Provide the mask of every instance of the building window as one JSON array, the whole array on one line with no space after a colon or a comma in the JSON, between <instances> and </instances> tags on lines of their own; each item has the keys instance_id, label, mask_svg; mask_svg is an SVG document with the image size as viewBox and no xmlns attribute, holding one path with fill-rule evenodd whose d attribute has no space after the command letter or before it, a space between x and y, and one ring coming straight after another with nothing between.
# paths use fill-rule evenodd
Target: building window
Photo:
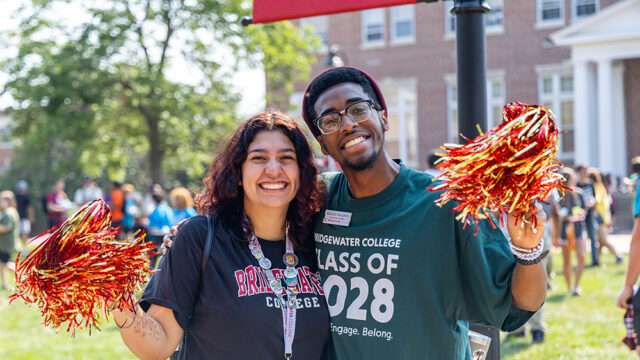
<instances>
[{"instance_id":1,"label":"building window","mask_svg":"<svg viewBox=\"0 0 640 360\"><path fill-rule=\"evenodd\" d=\"M457 86L455 82L455 78L451 81L447 81L447 114L448 124L447 141L451 143L457 143L459 134L458 127L458 107L457 90Z\"/></svg>"},{"instance_id":2,"label":"building window","mask_svg":"<svg viewBox=\"0 0 640 360\"><path fill-rule=\"evenodd\" d=\"M365 10L361 12L362 24L362 45L383 45L385 40L385 15L384 8L379 8L375 9Z\"/></svg>"},{"instance_id":3,"label":"building window","mask_svg":"<svg viewBox=\"0 0 640 360\"><path fill-rule=\"evenodd\" d=\"M574 118L573 108L574 104L573 95L573 76L570 69L568 71L562 72L539 74L539 91L540 103L551 110L556 117L556 122L560 130L564 132L560 137L559 160L573 162L575 145Z\"/></svg>"},{"instance_id":4,"label":"building window","mask_svg":"<svg viewBox=\"0 0 640 360\"><path fill-rule=\"evenodd\" d=\"M304 18L300 19L300 27L303 28L308 26L312 29L313 33L319 37L321 41L322 45L322 51L326 51L328 43L328 16L319 16L315 17Z\"/></svg>"},{"instance_id":5,"label":"building window","mask_svg":"<svg viewBox=\"0 0 640 360\"><path fill-rule=\"evenodd\" d=\"M390 8L391 14L391 43L403 43L415 41L415 5L404 5Z\"/></svg>"},{"instance_id":6,"label":"building window","mask_svg":"<svg viewBox=\"0 0 640 360\"><path fill-rule=\"evenodd\" d=\"M492 128L502 123L502 110L506 102L505 79L505 75L504 71L498 70L494 70L487 73L487 125L488 129ZM457 143L459 135L458 126L458 99L456 78L455 75L448 75L444 77L447 85L447 103L448 123L447 142ZM478 134L470 134L466 136L473 136Z\"/></svg>"},{"instance_id":7,"label":"building window","mask_svg":"<svg viewBox=\"0 0 640 360\"><path fill-rule=\"evenodd\" d=\"M537 0L536 6L537 8L537 25L547 25L551 24L556 25L560 25L564 23L564 0Z\"/></svg>"},{"instance_id":8,"label":"building window","mask_svg":"<svg viewBox=\"0 0 640 360\"><path fill-rule=\"evenodd\" d=\"M451 11L453 7L454 3L451 1L447 2L445 2L445 36L455 36L456 30L456 19L455 15L451 14Z\"/></svg>"},{"instance_id":9,"label":"building window","mask_svg":"<svg viewBox=\"0 0 640 360\"><path fill-rule=\"evenodd\" d=\"M489 0L488 2L491 7L491 11L485 15L485 26L487 32L495 31L499 31L503 30L503 0Z\"/></svg>"},{"instance_id":10,"label":"building window","mask_svg":"<svg viewBox=\"0 0 640 360\"><path fill-rule=\"evenodd\" d=\"M380 84L385 96L385 100L387 104L387 109L389 129L385 134L385 148L391 157L401 159L407 166L416 167L421 164L418 158L417 103L417 82L413 79L409 79L403 80L396 79L384 81Z\"/></svg>"},{"instance_id":11,"label":"building window","mask_svg":"<svg viewBox=\"0 0 640 360\"><path fill-rule=\"evenodd\" d=\"M574 18L580 18L591 15L599 10L599 0L573 0L573 10Z\"/></svg>"},{"instance_id":12,"label":"building window","mask_svg":"<svg viewBox=\"0 0 640 360\"><path fill-rule=\"evenodd\" d=\"M500 77L487 78L487 99L488 103L487 110L488 111L487 115L488 129L492 128L502 123L502 110L505 103L505 81L503 76Z\"/></svg>"},{"instance_id":13,"label":"building window","mask_svg":"<svg viewBox=\"0 0 640 360\"><path fill-rule=\"evenodd\" d=\"M488 2L491 8L490 12L484 15L485 25L485 30L487 34L501 33L504 29L503 24L504 13L503 15L503 0L489 0ZM445 5L445 34L451 36L455 35L456 29L456 23L455 15L450 14L451 7Z\"/></svg>"}]
</instances>

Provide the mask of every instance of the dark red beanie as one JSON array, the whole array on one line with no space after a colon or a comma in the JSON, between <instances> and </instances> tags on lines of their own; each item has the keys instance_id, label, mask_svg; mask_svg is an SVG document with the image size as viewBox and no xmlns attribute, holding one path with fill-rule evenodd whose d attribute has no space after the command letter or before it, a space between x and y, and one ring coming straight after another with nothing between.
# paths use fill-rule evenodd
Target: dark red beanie
<instances>
[{"instance_id":1,"label":"dark red beanie","mask_svg":"<svg viewBox=\"0 0 640 360\"><path fill-rule=\"evenodd\" d=\"M314 136L318 136L322 134L318 130L313 123L313 119L310 118L307 109L307 104L308 92L312 84L320 77L329 72L334 71L338 69L344 68L348 68L356 70L364 75L369 81L378 99L380 105L383 110L387 111L387 106L382 93L377 83L373 77L364 71L353 67L338 67L329 69L320 74L313 79L305 91L303 98L302 107L302 116L308 127L310 129Z\"/></svg>"}]
</instances>

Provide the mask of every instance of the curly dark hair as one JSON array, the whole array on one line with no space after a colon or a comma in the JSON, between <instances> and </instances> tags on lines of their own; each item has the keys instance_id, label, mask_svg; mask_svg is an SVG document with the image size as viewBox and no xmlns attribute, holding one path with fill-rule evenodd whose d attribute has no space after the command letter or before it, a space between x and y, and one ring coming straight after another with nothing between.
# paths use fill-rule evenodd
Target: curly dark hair
<instances>
[{"instance_id":1,"label":"curly dark hair","mask_svg":"<svg viewBox=\"0 0 640 360\"><path fill-rule=\"evenodd\" d=\"M300 186L296 195L289 205L287 216L289 236L296 250L309 251L313 246L313 222L322 202L322 186L317 177L318 173L310 146L298 123L288 115L275 111L268 111L254 116L239 126L225 145L222 151L213 161L207 175L203 180L203 191L195 197L199 214L213 214L238 241L247 241L253 230L251 224L244 215L244 192L240 182L242 178L242 165L247 158L248 148L258 134L263 131L280 131L291 140L294 146L300 171Z\"/></svg>"}]
</instances>

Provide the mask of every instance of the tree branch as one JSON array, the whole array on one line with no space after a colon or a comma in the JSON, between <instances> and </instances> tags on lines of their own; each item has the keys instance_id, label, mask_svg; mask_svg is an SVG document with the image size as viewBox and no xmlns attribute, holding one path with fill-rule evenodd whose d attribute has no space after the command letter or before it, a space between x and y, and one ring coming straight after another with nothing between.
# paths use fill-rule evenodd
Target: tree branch
<instances>
[{"instance_id":1,"label":"tree branch","mask_svg":"<svg viewBox=\"0 0 640 360\"><path fill-rule=\"evenodd\" d=\"M166 57L166 52L172 35L174 30L172 26L170 13L171 9L167 9L164 15L164 19L167 26L167 30L165 38L162 45L162 49L161 58L158 67L158 74L162 73Z\"/></svg>"},{"instance_id":2,"label":"tree branch","mask_svg":"<svg viewBox=\"0 0 640 360\"><path fill-rule=\"evenodd\" d=\"M135 27L136 27L135 31L138 35L138 42L142 49L144 53L148 71L151 71L151 60L149 56L148 49L144 42L143 27L144 23L147 18L149 12L150 6L150 0L147 0L146 4L144 17L142 19L139 24L136 21ZM128 2L126 2L126 7L127 13L134 18L136 18L131 11Z\"/></svg>"},{"instance_id":3,"label":"tree branch","mask_svg":"<svg viewBox=\"0 0 640 360\"><path fill-rule=\"evenodd\" d=\"M143 25L145 21L147 18L150 7L150 0L147 0L146 4L144 17L137 28L137 30L139 37L139 42L144 52L147 65L149 72L151 69L151 62L146 45L144 43L143 29Z\"/></svg>"}]
</instances>

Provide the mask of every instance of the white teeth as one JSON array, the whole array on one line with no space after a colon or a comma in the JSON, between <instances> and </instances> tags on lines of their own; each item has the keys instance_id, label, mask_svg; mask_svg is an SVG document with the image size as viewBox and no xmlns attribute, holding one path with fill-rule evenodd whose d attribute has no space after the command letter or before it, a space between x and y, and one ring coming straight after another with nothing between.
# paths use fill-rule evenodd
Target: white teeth
<instances>
[{"instance_id":1,"label":"white teeth","mask_svg":"<svg viewBox=\"0 0 640 360\"><path fill-rule=\"evenodd\" d=\"M345 149L360 143L366 140L365 139L364 137L358 137L356 138L355 138L346 143L344 146Z\"/></svg>"},{"instance_id":2,"label":"white teeth","mask_svg":"<svg viewBox=\"0 0 640 360\"><path fill-rule=\"evenodd\" d=\"M265 189L275 190L284 188L285 187L285 183L264 183L260 185L260 186Z\"/></svg>"}]
</instances>

